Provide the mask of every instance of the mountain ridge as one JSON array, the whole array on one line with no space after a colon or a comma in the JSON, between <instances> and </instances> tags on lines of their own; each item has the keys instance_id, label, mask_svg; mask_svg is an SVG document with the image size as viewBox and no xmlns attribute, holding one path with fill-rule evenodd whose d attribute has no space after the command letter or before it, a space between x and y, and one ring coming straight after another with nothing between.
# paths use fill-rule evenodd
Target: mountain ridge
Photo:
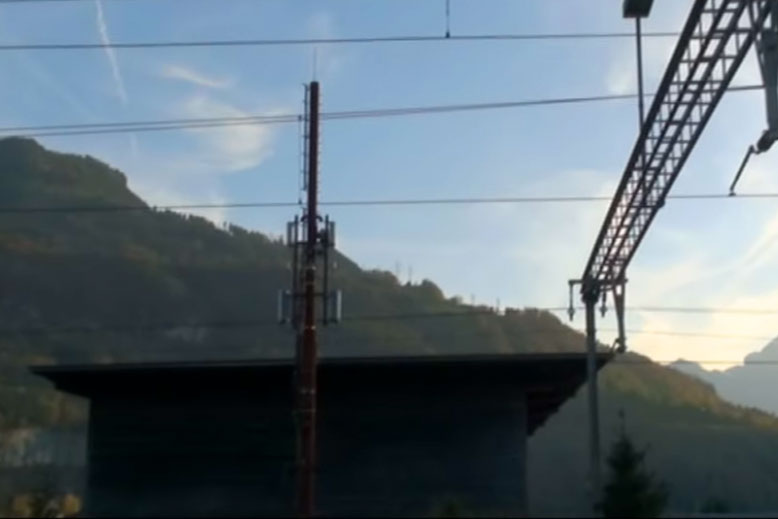
<instances>
[{"instance_id":1,"label":"mountain ridge","mask_svg":"<svg viewBox=\"0 0 778 519\"><path fill-rule=\"evenodd\" d=\"M761 350L750 353L743 359L743 364L723 370L707 370L699 364L681 359L669 365L673 368L710 384L723 399L738 405L754 408L778 416L778 396L774 391L774 371L778 363L778 337L766 344Z\"/></svg>"},{"instance_id":2,"label":"mountain ridge","mask_svg":"<svg viewBox=\"0 0 778 519\"><path fill-rule=\"evenodd\" d=\"M277 291L289 285L289 249L262 233L231 225L220 228L204 218L150 209L139 211L4 214L0 216L0 306L4 329L43 330L40 334L0 333L0 432L29 426L46 429L83 426L88 412L82 402L57 395L47 383L28 374L26 366L32 363L71 363L170 360L229 360L292 355L292 333L273 324ZM723 498L739 511L778 510L778 418L722 401L711 385L628 352L602 371L602 420L604 452L620 426L619 415L626 414L628 429L640 445L652 445L648 459L654 469L672 484L672 509L689 512L710 496ZM447 297L431 280L403 284L390 272L365 269L338 252L338 268L330 282L344 291L344 315L376 316L321 330L322 355L405 355L414 354L584 351L584 337L552 314L534 309L509 309L500 314ZM125 175L94 158L51 152L29 139L0 139L0 205L17 207L145 205L128 187ZM587 428L585 390L565 405L531 440L530 475L531 506L535 513L566 514L586 509ZM211 328L202 323L245 323Z\"/></svg>"}]
</instances>

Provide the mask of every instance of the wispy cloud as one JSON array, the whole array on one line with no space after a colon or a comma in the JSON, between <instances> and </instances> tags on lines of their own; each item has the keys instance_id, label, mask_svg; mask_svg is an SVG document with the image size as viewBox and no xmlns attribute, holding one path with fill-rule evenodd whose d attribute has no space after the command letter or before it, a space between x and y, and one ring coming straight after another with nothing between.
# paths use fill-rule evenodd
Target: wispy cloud
<instances>
[{"instance_id":1,"label":"wispy cloud","mask_svg":"<svg viewBox=\"0 0 778 519\"><path fill-rule=\"evenodd\" d=\"M110 65L112 74L116 88L116 93L123 104L127 105L128 98L121 71L117 57L113 48L109 47L111 42L101 0L95 0L97 19L97 26L101 42L104 47L105 52Z\"/></svg>"},{"instance_id":2,"label":"wispy cloud","mask_svg":"<svg viewBox=\"0 0 778 519\"><path fill-rule=\"evenodd\" d=\"M195 85L213 89L223 89L231 87L234 83L232 79L211 77L201 72L195 70L191 68L180 65L166 65L161 73L162 77L169 79L184 81Z\"/></svg>"},{"instance_id":3,"label":"wispy cloud","mask_svg":"<svg viewBox=\"0 0 778 519\"><path fill-rule=\"evenodd\" d=\"M650 306L664 301L669 306L702 306L726 309L751 308L765 309L776 308L778 303L778 290L771 290L775 277L771 275L778 264L778 247L774 244L778 231L778 212L766 221L740 251L733 250L736 256L725 263L709 251L695 250L695 244L688 245L685 255L689 259L660 267L648 267L639 263L632 268L630 293L639 295L640 301L632 304L640 307L644 301ZM748 353L762 348L767 341L752 337L772 337L778 332L773 315L733 313L723 312L697 315L667 313L633 312L628 327L651 332L674 332L687 330L710 335L710 337L666 336L635 334L629 340L631 347L658 360L673 360L679 357L717 362L730 361L736 363ZM744 335L746 338L726 338L732 335ZM719 370L725 366L710 364Z\"/></svg>"},{"instance_id":4,"label":"wispy cloud","mask_svg":"<svg viewBox=\"0 0 778 519\"><path fill-rule=\"evenodd\" d=\"M671 361L682 358L695 360L709 369L724 369L738 364L747 355L764 347L768 338L776 335L773 315L750 315L727 311L745 308L775 308L778 301L778 292L749 296L737 296L730 294L725 297L712 297L706 306L721 308L721 312L701 315L685 315L666 313L636 312L628 313L628 328L642 330L650 333L629 334L628 339L629 347L660 361ZM616 326L612 312L602 322L605 327ZM697 336L673 335L687 330L701 335ZM602 333L603 342L608 342L615 332ZM671 296L667 301L683 306L684 302Z\"/></svg>"},{"instance_id":5,"label":"wispy cloud","mask_svg":"<svg viewBox=\"0 0 778 519\"><path fill-rule=\"evenodd\" d=\"M97 29L108 60L116 90L116 94L123 106L127 106L129 100L117 56L113 48L110 47L111 41L107 24L104 14L103 6L101 0L95 0ZM135 134L130 134L129 137L130 148L135 159L139 158L139 148L137 138Z\"/></svg>"},{"instance_id":6,"label":"wispy cloud","mask_svg":"<svg viewBox=\"0 0 778 519\"><path fill-rule=\"evenodd\" d=\"M272 151L272 141L274 133L270 127L261 125L237 125L218 128L198 129L188 130L191 134L197 136L203 164L207 170L229 172L238 171L256 167L269 157ZM252 114L227 102L218 100L206 95L198 95L187 100L183 110L186 116L197 118L224 117L246 117Z\"/></svg>"}]
</instances>

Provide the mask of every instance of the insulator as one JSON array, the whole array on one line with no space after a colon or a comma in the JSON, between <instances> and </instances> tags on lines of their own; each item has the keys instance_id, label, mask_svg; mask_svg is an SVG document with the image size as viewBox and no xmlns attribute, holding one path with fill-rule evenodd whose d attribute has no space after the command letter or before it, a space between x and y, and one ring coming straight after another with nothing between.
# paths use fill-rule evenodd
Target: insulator
<instances>
[{"instance_id":1,"label":"insulator","mask_svg":"<svg viewBox=\"0 0 778 519\"><path fill-rule=\"evenodd\" d=\"M607 291L603 290L601 297L601 304L600 309L601 315L603 318L606 314L607 310Z\"/></svg>"},{"instance_id":2,"label":"insulator","mask_svg":"<svg viewBox=\"0 0 778 519\"><path fill-rule=\"evenodd\" d=\"M286 324L289 322L291 311L291 292L287 290L280 290L278 293L277 310L278 322L281 324Z\"/></svg>"},{"instance_id":3,"label":"insulator","mask_svg":"<svg viewBox=\"0 0 778 519\"><path fill-rule=\"evenodd\" d=\"M294 234L294 230L295 224L294 222L288 222L287 224L286 245L290 247L293 246L293 245L296 241Z\"/></svg>"},{"instance_id":4,"label":"insulator","mask_svg":"<svg viewBox=\"0 0 778 519\"><path fill-rule=\"evenodd\" d=\"M331 291L327 296L327 300L326 303L328 307L326 314L328 323L339 323L342 319L342 290Z\"/></svg>"},{"instance_id":5,"label":"insulator","mask_svg":"<svg viewBox=\"0 0 778 519\"><path fill-rule=\"evenodd\" d=\"M331 221L328 221L327 238L327 246L331 248L336 248L336 241L335 222Z\"/></svg>"}]
</instances>

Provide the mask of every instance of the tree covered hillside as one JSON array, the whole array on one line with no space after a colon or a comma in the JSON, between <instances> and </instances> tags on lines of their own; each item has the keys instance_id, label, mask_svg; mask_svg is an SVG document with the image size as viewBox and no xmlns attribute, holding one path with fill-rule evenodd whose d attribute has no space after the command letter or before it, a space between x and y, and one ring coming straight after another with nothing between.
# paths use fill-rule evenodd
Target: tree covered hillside
<instances>
[{"instance_id":1,"label":"tree covered hillside","mask_svg":"<svg viewBox=\"0 0 778 519\"><path fill-rule=\"evenodd\" d=\"M46 383L29 375L25 366L31 363L109 362L164 360L242 359L293 354L292 334L275 323L277 291L289 285L289 253L286 247L262 234L233 226L220 228L202 218L155 210L14 212L10 207L74 207L144 206L128 188L123 174L92 158L49 152L30 139L0 139L0 208L0 276L0 430L7 431L23 427L46 428L84 424L87 411L82 403L57 396ZM670 508L690 512L711 497L728 501L734 510L778 510L778 418L724 403L709 385L629 353L603 371L603 451L615 432L618 410L625 410L629 430L641 448L648 443L647 463L670 484ZM496 314L486 307L473 308L445 295L432 281L404 285L388 272L364 270L341 254L332 284L344 291L344 323L324 331L322 355L405 355L439 353L583 351L583 337L549 313L527 309ZM537 512L564 513L582 510L586 502L585 486L587 425L583 395L578 395L539 431L531 443L531 505Z\"/></svg>"}]
</instances>

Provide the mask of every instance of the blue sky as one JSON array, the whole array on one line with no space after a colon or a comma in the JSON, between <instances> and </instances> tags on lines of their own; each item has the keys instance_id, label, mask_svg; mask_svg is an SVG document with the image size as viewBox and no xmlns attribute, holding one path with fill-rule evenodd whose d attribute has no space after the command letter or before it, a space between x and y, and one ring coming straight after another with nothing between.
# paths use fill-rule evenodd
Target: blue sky
<instances>
[{"instance_id":1,"label":"blue sky","mask_svg":"<svg viewBox=\"0 0 778 519\"><path fill-rule=\"evenodd\" d=\"M311 79L315 62L325 111L484 102L633 92L636 88L633 40L599 40L405 43L360 45L214 48L57 52L0 52L1 126L11 126L300 112L303 84ZM393 118L325 122L322 129L322 198L326 200L513 196L612 195L638 132L635 101L598 103ZM482 303L521 306L565 306L567 278L579 276L608 205L603 203L573 204L330 208L339 225L340 247L364 267L394 271L399 262L405 281L412 266L414 280L431 277L446 293ZM3 5L0 9L0 41L7 43L440 35L445 31L444 0L120 0ZM723 201L670 201L657 219L630 270L629 305L778 308L778 201L727 200ZM126 172L131 187L152 204L296 200L299 176L299 136L296 124L207 130L48 138L42 142L53 149L91 154ZM631 23L621 18L620 0L451 0L452 34L631 31ZM673 190L677 193L725 192L745 149L764 129L763 103L759 92L728 94ZM629 315L629 328L646 331L684 331L772 336L778 332L770 317L718 315L694 316L635 312ZM629 346L658 359L739 359L764 341L663 337L635 334ZM278 234L293 213L288 209L207 210L208 217ZM777 151L754 159L742 183L742 192L778 191ZM644 30L679 30L686 16L690 1L658 0ZM647 91L653 91L675 42L670 39L646 40ZM734 81L750 85L760 80L751 59ZM612 313L601 326L614 328Z\"/></svg>"}]
</instances>

